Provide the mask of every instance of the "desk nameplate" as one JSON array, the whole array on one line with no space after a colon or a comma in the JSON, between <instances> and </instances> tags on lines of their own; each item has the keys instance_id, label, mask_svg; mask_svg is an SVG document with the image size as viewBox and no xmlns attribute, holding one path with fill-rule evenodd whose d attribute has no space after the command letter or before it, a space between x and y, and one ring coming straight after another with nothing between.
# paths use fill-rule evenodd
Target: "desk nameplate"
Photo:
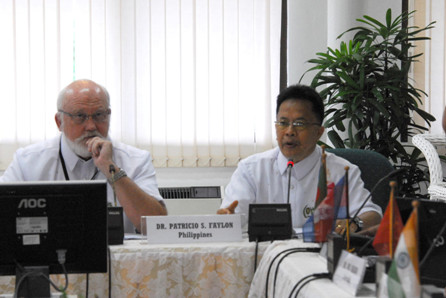
<instances>
[{"instance_id":1,"label":"desk nameplate","mask_svg":"<svg viewBox=\"0 0 446 298\"><path fill-rule=\"evenodd\" d=\"M334 273L333 278L333 282L343 289L348 292L352 295L356 296L365 274L366 266L366 261L363 259L344 250L343 250L339 261Z\"/></svg>"},{"instance_id":2,"label":"desk nameplate","mask_svg":"<svg viewBox=\"0 0 446 298\"><path fill-rule=\"evenodd\" d=\"M144 235L147 235L147 242L151 244L186 243L221 242L242 241L241 219L240 214L234 214L232 215L189 215L167 216L146 216L142 217L142 226L145 227L147 232L144 231Z\"/></svg>"}]
</instances>

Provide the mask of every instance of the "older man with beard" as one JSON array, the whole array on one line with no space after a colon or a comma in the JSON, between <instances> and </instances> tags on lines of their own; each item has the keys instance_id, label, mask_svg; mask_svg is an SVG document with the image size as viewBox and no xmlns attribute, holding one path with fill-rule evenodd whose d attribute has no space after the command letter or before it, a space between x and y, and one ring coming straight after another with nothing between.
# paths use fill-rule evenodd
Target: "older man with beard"
<instances>
[{"instance_id":1,"label":"older man with beard","mask_svg":"<svg viewBox=\"0 0 446 298\"><path fill-rule=\"evenodd\" d=\"M125 215L124 222L126 232L134 232L134 228L140 229L140 217L144 215L165 215L167 212L157 186L154 168L151 161L150 153L118 142L112 142L108 136L111 113L109 95L104 87L90 80L78 80L71 83L60 92L57 103L58 111L55 116L55 121L62 134L58 137L19 149L15 154L12 162L0 179L0 182L28 181L71 180L85 180L106 179L114 185L119 204L123 207ZM108 185L108 201L112 202L114 197L112 187ZM114 182L110 171L110 166L115 168Z\"/></svg>"}]
</instances>

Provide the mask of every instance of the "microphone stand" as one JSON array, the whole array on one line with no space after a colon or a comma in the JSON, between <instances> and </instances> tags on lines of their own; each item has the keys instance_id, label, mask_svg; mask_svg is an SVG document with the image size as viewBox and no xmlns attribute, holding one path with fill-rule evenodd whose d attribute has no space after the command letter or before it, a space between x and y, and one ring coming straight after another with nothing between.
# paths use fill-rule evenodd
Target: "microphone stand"
<instances>
[{"instance_id":1,"label":"microphone stand","mask_svg":"<svg viewBox=\"0 0 446 298\"><path fill-rule=\"evenodd\" d=\"M288 174L288 185L287 200L287 204L289 204L290 194L290 185L291 175L292 171L291 171L294 165L294 163L292 159L289 159L287 164Z\"/></svg>"},{"instance_id":2,"label":"microphone stand","mask_svg":"<svg viewBox=\"0 0 446 298\"><path fill-rule=\"evenodd\" d=\"M349 223L348 229L349 228L351 224L357 217L359 213L363 208L368 201L372 196L372 195L380 184L385 180L401 172L403 172L407 170L405 169L398 169L389 173L383 177L379 180L378 181L370 191L369 195L367 197L363 202L354 215Z\"/></svg>"},{"instance_id":3,"label":"microphone stand","mask_svg":"<svg viewBox=\"0 0 446 298\"><path fill-rule=\"evenodd\" d=\"M441 229L434 239L428 250L419 264L419 268L421 269L425 262L428 258L434 248L434 246L436 246L441 236L444 232L446 229L446 220Z\"/></svg>"},{"instance_id":4,"label":"microphone stand","mask_svg":"<svg viewBox=\"0 0 446 298\"><path fill-rule=\"evenodd\" d=\"M108 244L110 245L123 244L124 236L123 210L123 207L118 207L114 182L114 177L116 170L112 163L109 167L109 171L111 175L111 186L113 191L114 201L114 206L108 206Z\"/></svg>"},{"instance_id":5,"label":"microphone stand","mask_svg":"<svg viewBox=\"0 0 446 298\"><path fill-rule=\"evenodd\" d=\"M111 172L111 178L113 182L114 180L114 175L116 171L115 167L111 164L110 163L109 170L110 174ZM114 183L112 183L112 187L114 199L114 204L115 208L117 206L117 202L115 188Z\"/></svg>"}]
</instances>

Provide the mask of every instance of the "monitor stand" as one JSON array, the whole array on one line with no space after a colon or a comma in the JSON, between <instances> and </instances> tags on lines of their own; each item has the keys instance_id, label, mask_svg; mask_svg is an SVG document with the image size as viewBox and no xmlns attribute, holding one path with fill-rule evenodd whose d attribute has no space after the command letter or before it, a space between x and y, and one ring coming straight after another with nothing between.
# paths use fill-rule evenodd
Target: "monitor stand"
<instances>
[{"instance_id":1,"label":"monitor stand","mask_svg":"<svg viewBox=\"0 0 446 298\"><path fill-rule=\"evenodd\" d=\"M17 297L50 297L50 285L48 280L49 276L49 266L30 266L26 267L18 266L16 268L16 285Z\"/></svg>"}]
</instances>

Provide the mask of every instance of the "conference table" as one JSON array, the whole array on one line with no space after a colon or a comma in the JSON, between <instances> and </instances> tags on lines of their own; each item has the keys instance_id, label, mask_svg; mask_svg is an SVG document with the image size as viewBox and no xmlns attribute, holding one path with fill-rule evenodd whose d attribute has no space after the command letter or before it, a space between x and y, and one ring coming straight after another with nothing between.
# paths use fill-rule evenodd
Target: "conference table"
<instances>
[{"instance_id":1,"label":"conference table","mask_svg":"<svg viewBox=\"0 0 446 298\"><path fill-rule=\"evenodd\" d=\"M375 297L375 284L363 284L360 288L356 296L354 296L337 285L329 278L325 278L310 280L309 276L316 273L327 273L327 263L325 258L316 252L306 252L300 251L286 255L292 249L300 249L320 247L318 244L310 243L305 243L299 239L294 240L282 241L275 241L265 250L261 261L253 279L249 293L249 297L294 297L299 290L298 297L319 298L327 297L332 298L367 297Z\"/></svg>"},{"instance_id":2,"label":"conference table","mask_svg":"<svg viewBox=\"0 0 446 298\"><path fill-rule=\"evenodd\" d=\"M111 292L111 297L247 297L254 274L256 244L245 239L240 242L228 242L177 244L148 244L143 240L126 240L123 245L110 246L111 268L110 273L102 273L90 274L88 279L89 287L88 297L109 297L109 288ZM85 298L86 292L86 274L70 274L67 294ZM0 276L0 293L14 293L15 277ZM270 242L261 242L258 247L257 265ZM62 275L51 275L51 279L58 285L64 285L65 280Z\"/></svg>"},{"instance_id":3,"label":"conference table","mask_svg":"<svg viewBox=\"0 0 446 298\"><path fill-rule=\"evenodd\" d=\"M144 240L126 240L123 245L110 246L111 268L108 273L89 274L88 281L89 287L88 297L149 297L289 297L297 292L296 285L303 278L314 273L327 272L326 260L316 252L301 252L290 254L280 262L272 262L277 255L286 250L298 248L318 248L319 244L305 243L300 239L285 240L270 242L260 242L258 246L257 261L255 261L256 244L245 239L240 242L228 242L177 244L149 244ZM327 278L310 281L300 288L298 297L354 297ZM70 274L67 294L79 297L86 297L87 274ZM14 292L15 277L1 276L0 280L0 297L12 297L1 295ZM374 285L364 285L356 297L375 297ZM51 279L58 285L64 285L65 281L63 275L51 275Z\"/></svg>"}]
</instances>

